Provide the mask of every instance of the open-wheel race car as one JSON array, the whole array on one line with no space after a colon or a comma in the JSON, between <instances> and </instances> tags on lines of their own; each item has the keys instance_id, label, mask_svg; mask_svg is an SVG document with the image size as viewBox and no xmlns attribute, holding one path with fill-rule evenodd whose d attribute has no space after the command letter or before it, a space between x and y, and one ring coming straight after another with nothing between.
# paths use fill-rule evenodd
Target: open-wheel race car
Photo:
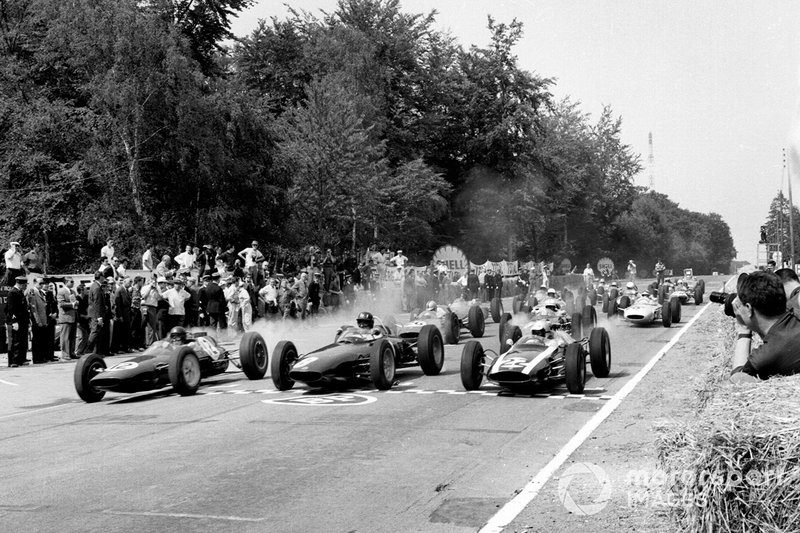
<instances>
[{"instance_id":1,"label":"open-wheel race car","mask_svg":"<svg viewBox=\"0 0 800 533\"><path fill-rule=\"evenodd\" d=\"M469 300L462 298L458 298L448 306L438 305L433 301L429 301L424 311L413 310L410 315L410 323L400 326L401 331L408 332L418 330L424 325L429 324L438 327L446 344L458 344L462 328L467 329L474 338L482 337L485 331L485 322L491 315L493 322L499 322L503 313L503 306L500 298L494 298L488 303L475 299Z\"/></svg>"},{"instance_id":2,"label":"open-wheel race car","mask_svg":"<svg viewBox=\"0 0 800 533\"><path fill-rule=\"evenodd\" d=\"M499 329L500 353L504 353L512 345L523 336L523 331L529 331L536 327L539 322L546 321L549 330L565 332L575 338L580 338L582 333L589 331L597 325L597 314L595 308L589 304L585 305L581 311L576 311L570 314L563 309L553 305L552 300L545 300L542 305L538 305L525 315L517 315L513 317L506 313L501 319Z\"/></svg>"},{"instance_id":3,"label":"open-wheel race car","mask_svg":"<svg viewBox=\"0 0 800 533\"><path fill-rule=\"evenodd\" d=\"M593 375L602 378L609 376L611 361L611 347L607 331L601 327L592 328L588 336L579 340L562 330L547 329L546 324L540 322L514 342L505 353L497 354L484 348L479 341L467 341L462 352L460 372L462 384L467 391L479 389L484 378L508 390L515 392L533 392L537 387L566 383L568 391L573 394L583 393L586 379L586 361L588 356Z\"/></svg>"},{"instance_id":4,"label":"open-wheel race car","mask_svg":"<svg viewBox=\"0 0 800 533\"><path fill-rule=\"evenodd\" d=\"M660 303L655 299L648 295L644 295L635 300L632 304L623 310L621 312L625 320L637 325L649 325L657 323L661 323L664 327L669 327L674 323L680 322L681 318L681 303L679 298L669 298Z\"/></svg>"},{"instance_id":5,"label":"open-wheel race car","mask_svg":"<svg viewBox=\"0 0 800 533\"><path fill-rule=\"evenodd\" d=\"M694 303L696 306L702 304L704 295L705 285L704 281L696 279L693 274L693 269L689 268L684 269L684 276L675 283L664 283L659 287L658 296L659 303L665 300L677 298L683 304Z\"/></svg>"},{"instance_id":6,"label":"open-wheel race car","mask_svg":"<svg viewBox=\"0 0 800 533\"><path fill-rule=\"evenodd\" d=\"M101 401L107 392L132 393L159 389L170 386L181 396L194 395L197 391L202 379L226 372L230 362L241 369L250 380L263 379L268 367L268 351L263 338L259 333L252 331L245 332L238 345L218 341L204 332L188 332L182 328L173 328L167 338L155 342L144 352L108 368L105 360L97 354L87 354L79 359L74 370L74 384L79 397L87 402Z\"/></svg>"},{"instance_id":7,"label":"open-wheel race car","mask_svg":"<svg viewBox=\"0 0 800 533\"><path fill-rule=\"evenodd\" d=\"M388 319L384 322L369 313L359 313L356 326L342 326L336 334L334 342L306 354L299 354L294 344L289 341L280 341L275 348L271 365L271 378L277 390L287 390L292 388L297 381L314 388L333 386L338 384L355 385L370 382L379 390L386 390L392 387L397 369L419 365L425 375L439 375L444 363L444 346L442 335L437 327L431 324L425 324L417 331L397 332L397 328L392 319Z\"/></svg>"}]
</instances>

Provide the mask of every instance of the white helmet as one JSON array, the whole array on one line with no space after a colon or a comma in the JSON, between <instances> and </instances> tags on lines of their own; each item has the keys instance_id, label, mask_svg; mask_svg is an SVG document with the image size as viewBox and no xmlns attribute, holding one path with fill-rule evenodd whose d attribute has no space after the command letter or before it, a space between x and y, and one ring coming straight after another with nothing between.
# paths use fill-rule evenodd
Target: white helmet
<instances>
[{"instance_id":1,"label":"white helmet","mask_svg":"<svg viewBox=\"0 0 800 533\"><path fill-rule=\"evenodd\" d=\"M431 300L427 302L426 306L426 310L427 310L431 311L436 309L436 302L433 300Z\"/></svg>"},{"instance_id":2,"label":"white helmet","mask_svg":"<svg viewBox=\"0 0 800 533\"><path fill-rule=\"evenodd\" d=\"M551 288L547 289L547 295L550 296L554 296L556 295L556 291L554 288Z\"/></svg>"},{"instance_id":3,"label":"white helmet","mask_svg":"<svg viewBox=\"0 0 800 533\"><path fill-rule=\"evenodd\" d=\"M633 282L629 282L626 284L626 288L629 289L634 289L635 287L634 283Z\"/></svg>"}]
</instances>

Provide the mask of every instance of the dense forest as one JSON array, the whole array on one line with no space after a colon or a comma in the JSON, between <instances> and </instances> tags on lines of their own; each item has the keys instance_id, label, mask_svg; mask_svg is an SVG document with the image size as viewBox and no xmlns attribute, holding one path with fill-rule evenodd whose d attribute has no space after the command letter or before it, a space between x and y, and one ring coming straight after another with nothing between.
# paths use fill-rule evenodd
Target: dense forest
<instances>
[{"instance_id":1,"label":"dense forest","mask_svg":"<svg viewBox=\"0 0 800 533\"><path fill-rule=\"evenodd\" d=\"M488 20L489 43L467 48L435 28L436 14L407 14L398 0L341 0L331 13L292 12L286 19L262 21L251 35L236 39L230 32L231 17L254 1L245 0L0 0L0 240L21 240L25 249L38 242L53 270L77 269L93 263L105 238L114 237L119 252L136 259L150 241L163 249L180 250L186 243L243 244L257 237L267 249L298 250L307 245L359 250L372 243L404 249L417 263L429 260L433 250L443 243L459 245L473 262L507 259L588 262L604 256L649 266L659 257L672 267L693 266L697 272L726 271L735 253L729 227L718 215L685 211L666 196L635 186L632 178L642 170L640 157L620 140L622 123L609 106L596 118L581 111L578 100L557 100L551 95L556 80L520 68L514 50L524 30L520 23Z\"/></svg>"}]
</instances>

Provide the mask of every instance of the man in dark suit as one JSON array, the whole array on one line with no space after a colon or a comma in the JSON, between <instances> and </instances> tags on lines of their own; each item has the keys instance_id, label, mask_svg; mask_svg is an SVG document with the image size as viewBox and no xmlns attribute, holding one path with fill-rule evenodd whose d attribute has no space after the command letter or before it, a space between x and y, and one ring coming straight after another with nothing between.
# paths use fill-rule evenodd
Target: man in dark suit
<instances>
[{"instance_id":1,"label":"man in dark suit","mask_svg":"<svg viewBox=\"0 0 800 533\"><path fill-rule=\"evenodd\" d=\"M87 346L87 350L91 353L96 353L101 344L103 329L106 313L105 299L103 287L105 283L105 279L102 273L95 273L95 278L89 289L88 304L88 311L90 331Z\"/></svg>"},{"instance_id":2,"label":"man in dark suit","mask_svg":"<svg viewBox=\"0 0 800 533\"><path fill-rule=\"evenodd\" d=\"M205 274L202 278L199 290L198 291L198 325L202 327L208 326L208 316L206 311L208 302L207 293L207 287L212 278L210 274Z\"/></svg>"},{"instance_id":3,"label":"man in dark suit","mask_svg":"<svg viewBox=\"0 0 800 533\"><path fill-rule=\"evenodd\" d=\"M28 334L30 318L25 293L27 286L27 277L18 275L15 279L15 284L8 293L5 310L5 321L10 331L8 361L10 367L16 367L31 363L27 358L28 344Z\"/></svg>"},{"instance_id":4,"label":"man in dark suit","mask_svg":"<svg viewBox=\"0 0 800 533\"><path fill-rule=\"evenodd\" d=\"M33 282L33 286L29 287L26 294L29 312L31 317L32 337L31 349L33 362L35 364L42 364L53 360L53 347L54 335L50 335L49 328L48 304L45 294L42 289L42 278L34 278Z\"/></svg>"},{"instance_id":5,"label":"man in dark suit","mask_svg":"<svg viewBox=\"0 0 800 533\"><path fill-rule=\"evenodd\" d=\"M207 305L205 310L208 317L210 327L217 329L225 329L227 326L225 315L226 315L226 301L223 291L217 283L219 277L216 273L206 287L206 293Z\"/></svg>"},{"instance_id":6,"label":"man in dark suit","mask_svg":"<svg viewBox=\"0 0 800 533\"><path fill-rule=\"evenodd\" d=\"M112 304L112 308L114 324L111 351L126 353L130 350L130 329L132 308L131 297L125 284L129 282L128 280L118 282L114 290Z\"/></svg>"}]
</instances>

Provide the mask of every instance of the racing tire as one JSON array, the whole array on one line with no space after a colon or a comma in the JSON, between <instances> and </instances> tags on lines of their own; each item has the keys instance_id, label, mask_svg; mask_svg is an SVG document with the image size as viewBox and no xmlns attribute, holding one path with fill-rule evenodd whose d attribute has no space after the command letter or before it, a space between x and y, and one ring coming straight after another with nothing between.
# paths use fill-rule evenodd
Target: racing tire
<instances>
[{"instance_id":1,"label":"racing tire","mask_svg":"<svg viewBox=\"0 0 800 533\"><path fill-rule=\"evenodd\" d=\"M422 311L418 308L413 308L410 314L409 321L414 321L420 313Z\"/></svg>"},{"instance_id":2,"label":"racing tire","mask_svg":"<svg viewBox=\"0 0 800 533\"><path fill-rule=\"evenodd\" d=\"M190 396L195 394L199 387L202 375L199 359L194 351L188 346L182 346L170 359L168 370L168 374L170 382L174 390L181 396Z\"/></svg>"},{"instance_id":3,"label":"racing tire","mask_svg":"<svg viewBox=\"0 0 800 533\"><path fill-rule=\"evenodd\" d=\"M609 335L605 328L600 327L592 330L589 339L590 362L592 373L595 377L603 378L608 377L610 372L611 358L611 351Z\"/></svg>"},{"instance_id":4,"label":"racing tire","mask_svg":"<svg viewBox=\"0 0 800 533\"><path fill-rule=\"evenodd\" d=\"M582 313L578 312L571 313L571 319L570 332L571 336L577 340L580 340L582 337Z\"/></svg>"},{"instance_id":5,"label":"racing tire","mask_svg":"<svg viewBox=\"0 0 800 533\"><path fill-rule=\"evenodd\" d=\"M466 390L477 390L483 381L485 356L481 342L470 340L465 345L462 351L460 370L461 382Z\"/></svg>"},{"instance_id":6,"label":"racing tire","mask_svg":"<svg viewBox=\"0 0 800 533\"><path fill-rule=\"evenodd\" d=\"M478 306L472 306L469 311L468 318L468 329L473 338L479 338L483 336L485 329L485 320L482 309Z\"/></svg>"},{"instance_id":7,"label":"racing tire","mask_svg":"<svg viewBox=\"0 0 800 533\"><path fill-rule=\"evenodd\" d=\"M602 297L602 305L601 309L603 313L607 313L608 312L609 300L609 295L607 294L603 294Z\"/></svg>"},{"instance_id":8,"label":"racing tire","mask_svg":"<svg viewBox=\"0 0 800 533\"><path fill-rule=\"evenodd\" d=\"M597 303L597 291L594 289L592 289L588 291L588 304L594 307Z\"/></svg>"},{"instance_id":9,"label":"racing tire","mask_svg":"<svg viewBox=\"0 0 800 533\"><path fill-rule=\"evenodd\" d=\"M575 303L578 308L582 308L585 304L587 296L587 292L585 286L580 286L577 291L577 295L575 297Z\"/></svg>"},{"instance_id":10,"label":"racing tire","mask_svg":"<svg viewBox=\"0 0 800 533\"><path fill-rule=\"evenodd\" d=\"M514 314L520 313L519 312L522 305L522 297L519 295L517 295L513 297L512 302L512 310ZM493 298L492 303L494 300Z\"/></svg>"},{"instance_id":11,"label":"racing tire","mask_svg":"<svg viewBox=\"0 0 800 533\"><path fill-rule=\"evenodd\" d=\"M607 318L611 319L612 318L616 317L617 313L617 304L616 299L610 299L608 303Z\"/></svg>"},{"instance_id":12,"label":"racing tire","mask_svg":"<svg viewBox=\"0 0 800 533\"><path fill-rule=\"evenodd\" d=\"M666 291L666 286L662 285L658 290L658 295L657 300L659 304L663 304L663 303L667 296Z\"/></svg>"},{"instance_id":13,"label":"racing tire","mask_svg":"<svg viewBox=\"0 0 800 533\"><path fill-rule=\"evenodd\" d=\"M504 311L502 302L500 298L493 298L490 303L490 313L492 317L493 322L499 323Z\"/></svg>"},{"instance_id":14,"label":"racing tire","mask_svg":"<svg viewBox=\"0 0 800 533\"><path fill-rule=\"evenodd\" d=\"M428 324L422 327L419 333L418 342L418 360L423 373L428 376L437 375L441 372L444 364L444 344L441 333L436 326Z\"/></svg>"},{"instance_id":15,"label":"racing tire","mask_svg":"<svg viewBox=\"0 0 800 533\"><path fill-rule=\"evenodd\" d=\"M276 389L283 391L291 389L296 382L288 376L294 362L298 361L298 353L294 344L289 341L280 341L275 347L271 363L271 379Z\"/></svg>"},{"instance_id":16,"label":"racing tire","mask_svg":"<svg viewBox=\"0 0 800 533\"><path fill-rule=\"evenodd\" d=\"M697 282L700 287L701 285L701 290L704 294L705 290L705 281L701 279Z\"/></svg>"},{"instance_id":17,"label":"racing tire","mask_svg":"<svg viewBox=\"0 0 800 533\"><path fill-rule=\"evenodd\" d=\"M94 353L82 356L77 363L74 372L74 383L77 394L83 400L88 403L92 403L100 401L105 396L106 391L98 389L91 385L90 380L102 370L106 369L107 365L102 357Z\"/></svg>"},{"instance_id":18,"label":"racing tire","mask_svg":"<svg viewBox=\"0 0 800 533\"><path fill-rule=\"evenodd\" d=\"M373 384L378 390L387 390L391 388L394 382L396 370L395 357L395 353L391 343L386 339L381 339L374 348L370 356L370 377Z\"/></svg>"},{"instance_id":19,"label":"racing tire","mask_svg":"<svg viewBox=\"0 0 800 533\"><path fill-rule=\"evenodd\" d=\"M239 343L239 349L240 361L242 369L247 378L251 380L258 380L263 379L267 371L269 359L267 346L262 336L258 332L252 331L246 331Z\"/></svg>"},{"instance_id":20,"label":"racing tire","mask_svg":"<svg viewBox=\"0 0 800 533\"><path fill-rule=\"evenodd\" d=\"M565 353L565 368L566 386L570 394L582 394L584 391L586 372L585 355L580 343L574 342L566 346Z\"/></svg>"},{"instance_id":21,"label":"racing tire","mask_svg":"<svg viewBox=\"0 0 800 533\"><path fill-rule=\"evenodd\" d=\"M682 309L682 305L680 299L675 299L672 308L672 323L680 323L681 319Z\"/></svg>"},{"instance_id":22,"label":"racing tire","mask_svg":"<svg viewBox=\"0 0 800 533\"><path fill-rule=\"evenodd\" d=\"M619 293L617 288L612 288L609 292L609 300L616 300L617 296L618 298Z\"/></svg>"},{"instance_id":23,"label":"racing tire","mask_svg":"<svg viewBox=\"0 0 800 533\"><path fill-rule=\"evenodd\" d=\"M670 327L672 323L672 300L665 300L662 305L662 311L661 315L662 321L662 325L665 327Z\"/></svg>"},{"instance_id":24,"label":"racing tire","mask_svg":"<svg viewBox=\"0 0 800 533\"><path fill-rule=\"evenodd\" d=\"M507 328L504 332L504 337L502 340L500 347L500 354L507 352L513 344L517 342L522 336L521 330L519 326L512 326L511 328ZM509 339L511 342L509 345Z\"/></svg>"},{"instance_id":25,"label":"racing tire","mask_svg":"<svg viewBox=\"0 0 800 533\"><path fill-rule=\"evenodd\" d=\"M508 322L512 320L512 315L508 313L504 313L501 317L499 324L499 340L502 344L504 331Z\"/></svg>"},{"instance_id":26,"label":"racing tire","mask_svg":"<svg viewBox=\"0 0 800 533\"><path fill-rule=\"evenodd\" d=\"M605 287L601 285L597 287L596 292L599 295L603 295L605 292Z\"/></svg>"},{"instance_id":27,"label":"racing tire","mask_svg":"<svg viewBox=\"0 0 800 533\"><path fill-rule=\"evenodd\" d=\"M631 301L630 302L630 297L626 295L625 295L620 298L620 300L618 306L619 309L625 309L629 307L630 307Z\"/></svg>"},{"instance_id":28,"label":"racing tire","mask_svg":"<svg viewBox=\"0 0 800 533\"><path fill-rule=\"evenodd\" d=\"M588 332L592 330L596 327L597 323L597 316L596 309L590 304L583 307L582 318L582 328L583 332Z\"/></svg>"},{"instance_id":29,"label":"racing tire","mask_svg":"<svg viewBox=\"0 0 800 533\"><path fill-rule=\"evenodd\" d=\"M454 313L448 311L443 318L444 342L447 344L458 344L460 335L460 324L457 317Z\"/></svg>"},{"instance_id":30,"label":"racing tire","mask_svg":"<svg viewBox=\"0 0 800 533\"><path fill-rule=\"evenodd\" d=\"M695 305L701 305L703 301L703 290L702 288L699 284L695 286L694 293L694 301Z\"/></svg>"}]
</instances>

